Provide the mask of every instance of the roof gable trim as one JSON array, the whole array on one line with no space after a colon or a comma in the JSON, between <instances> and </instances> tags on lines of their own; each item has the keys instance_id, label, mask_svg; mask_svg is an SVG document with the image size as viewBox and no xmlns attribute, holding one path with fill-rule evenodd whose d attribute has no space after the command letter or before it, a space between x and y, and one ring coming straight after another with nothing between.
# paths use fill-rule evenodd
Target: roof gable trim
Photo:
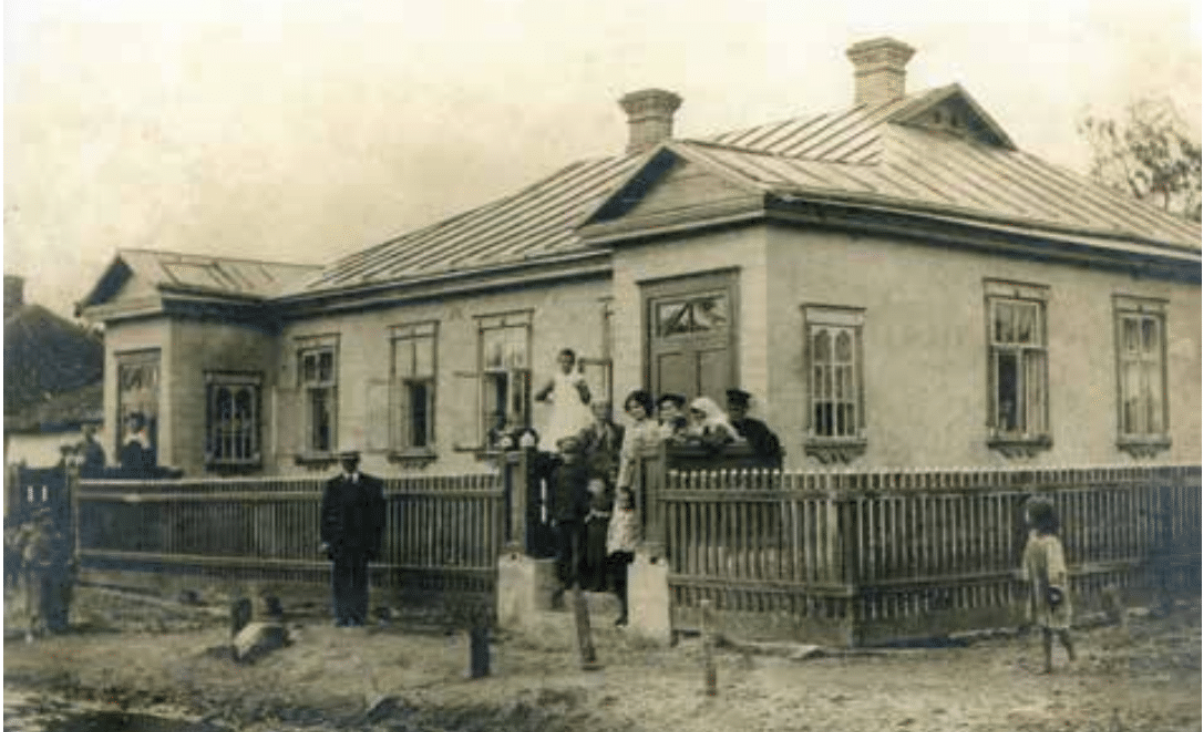
<instances>
[{"instance_id":1,"label":"roof gable trim","mask_svg":"<svg viewBox=\"0 0 1204 732\"><path fill-rule=\"evenodd\" d=\"M897 111L889 120L893 123L929 127L934 126L929 116L939 108L954 106L958 104L964 105L969 118L959 122L959 126L972 134L975 138L1008 150L1017 150L1016 146L1004 129L973 98L960 84L953 84L931 94L924 95L913 105L908 105Z\"/></svg>"}]
</instances>

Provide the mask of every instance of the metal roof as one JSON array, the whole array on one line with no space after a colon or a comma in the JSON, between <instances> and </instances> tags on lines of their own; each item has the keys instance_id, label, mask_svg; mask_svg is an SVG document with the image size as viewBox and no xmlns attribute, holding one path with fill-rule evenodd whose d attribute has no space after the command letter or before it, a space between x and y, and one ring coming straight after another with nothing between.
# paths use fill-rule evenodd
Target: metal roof
<instances>
[{"instance_id":1,"label":"metal roof","mask_svg":"<svg viewBox=\"0 0 1204 732\"><path fill-rule=\"evenodd\" d=\"M575 230L585 216L633 170L639 155L624 156L577 162L517 193L434 225L423 228L339 260L305 284L306 291L407 279L431 273L471 269L491 264L558 254L578 249L581 244Z\"/></svg>"},{"instance_id":2,"label":"metal roof","mask_svg":"<svg viewBox=\"0 0 1204 732\"><path fill-rule=\"evenodd\" d=\"M255 260L132 249L122 249L97 287L80 303L80 307L96 304L112 296L130 276L136 275L148 286L160 290L229 296L259 300L280 295L299 282L321 270L321 266L266 262Z\"/></svg>"},{"instance_id":3,"label":"metal roof","mask_svg":"<svg viewBox=\"0 0 1204 732\"><path fill-rule=\"evenodd\" d=\"M842 112L812 115L671 144L769 192L821 195L1000 222L1007 225L1131 239L1200 250L1200 227L1016 150L1008 136L959 85L952 85L915 93L878 106L861 105ZM627 155L574 163L515 194L336 261L290 293L301 294L417 279L440 273L463 271L582 250L576 228L634 173L642 155ZM919 115L952 99L968 108L976 126L972 136L915 127Z\"/></svg>"},{"instance_id":4,"label":"metal roof","mask_svg":"<svg viewBox=\"0 0 1204 732\"><path fill-rule=\"evenodd\" d=\"M1005 150L944 133L899 125L886 125L875 131L877 163L868 165L810 160L690 141L674 144L724 171L771 192L839 198L849 202L864 202L1029 227L1165 244L1200 250L1200 226L1142 203L1025 153Z\"/></svg>"}]
</instances>

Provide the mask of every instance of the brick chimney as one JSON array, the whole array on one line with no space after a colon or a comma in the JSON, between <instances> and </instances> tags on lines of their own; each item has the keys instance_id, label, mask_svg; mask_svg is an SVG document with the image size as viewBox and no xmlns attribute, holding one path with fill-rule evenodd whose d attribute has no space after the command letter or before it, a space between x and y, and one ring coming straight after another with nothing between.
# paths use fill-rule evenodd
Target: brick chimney
<instances>
[{"instance_id":1,"label":"brick chimney","mask_svg":"<svg viewBox=\"0 0 1204 732\"><path fill-rule=\"evenodd\" d=\"M867 104L875 106L903 97L905 93L906 65L914 53L914 49L888 36L855 43L845 53L854 66L854 103L858 105Z\"/></svg>"},{"instance_id":2,"label":"brick chimney","mask_svg":"<svg viewBox=\"0 0 1204 732\"><path fill-rule=\"evenodd\" d=\"M24 305L23 289L24 283L24 278L13 275L4 275L3 296L4 294L4 309L3 313L5 321L19 309Z\"/></svg>"},{"instance_id":3,"label":"brick chimney","mask_svg":"<svg viewBox=\"0 0 1204 732\"><path fill-rule=\"evenodd\" d=\"M629 139L626 151L630 153L643 152L672 137L673 115L682 103L682 99L674 93L658 89L646 89L628 93L620 99L619 103L628 116L629 132Z\"/></svg>"}]
</instances>

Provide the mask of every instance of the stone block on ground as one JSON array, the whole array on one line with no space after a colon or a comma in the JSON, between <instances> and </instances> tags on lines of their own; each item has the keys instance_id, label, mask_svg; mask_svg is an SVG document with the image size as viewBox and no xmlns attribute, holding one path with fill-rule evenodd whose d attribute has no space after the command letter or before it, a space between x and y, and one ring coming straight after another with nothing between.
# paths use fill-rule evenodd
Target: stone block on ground
<instances>
[{"instance_id":1,"label":"stone block on ground","mask_svg":"<svg viewBox=\"0 0 1204 732\"><path fill-rule=\"evenodd\" d=\"M672 630L670 616L670 599L668 583L668 562L662 557L638 550L634 560L628 567L629 632L662 645L669 645L672 640Z\"/></svg>"},{"instance_id":2,"label":"stone block on ground","mask_svg":"<svg viewBox=\"0 0 1204 732\"><path fill-rule=\"evenodd\" d=\"M283 647L288 644L288 633L284 626L276 623L252 622L244 627L236 636L233 642L235 659L241 663L251 663L273 651Z\"/></svg>"}]
</instances>

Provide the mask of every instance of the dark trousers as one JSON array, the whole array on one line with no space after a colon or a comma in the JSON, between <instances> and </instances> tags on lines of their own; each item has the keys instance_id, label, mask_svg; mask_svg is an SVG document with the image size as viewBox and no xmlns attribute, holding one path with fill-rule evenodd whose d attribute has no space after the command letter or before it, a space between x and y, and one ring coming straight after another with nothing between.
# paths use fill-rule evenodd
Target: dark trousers
<instances>
[{"instance_id":1,"label":"dark trousers","mask_svg":"<svg viewBox=\"0 0 1204 732\"><path fill-rule=\"evenodd\" d=\"M333 602L333 614L337 624L363 624L367 621L369 596L368 583L368 559L365 553L340 553L333 558L331 582Z\"/></svg>"},{"instance_id":2,"label":"dark trousers","mask_svg":"<svg viewBox=\"0 0 1204 732\"><path fill-rule=\"evenodd\" d=\"M578 580L584 554L584 524L579 520L569 520L567 521L558 521L556 527L556 562L557 576L563 589L571 589Z\"/></svg>"},{"instance_id":3,"label":"dark trousers","mask_svg":"<svg viewBox=\"0 0 1204 732\"><path fill-rule=\"evenodd\" d=\"M609 521L603 518L595 517L586 522L584 559L581 568L583 589L590 591L599 592L608 591L609 587L606 545L606 539Z\"/></svg>"},{"instance_id":4,"label":"dark trousers","mask_svg":"<svg viewBox=\"0 0 1204 732\"><path fill-rule=\"evenodd\" d=\"M614 552L608 556L607 561L608 572L616 595L620 604L620 619L626 619L628 614L628 589L627 574L628 567L634 560L634 552Z\"/></svg>"}]
</instances>

